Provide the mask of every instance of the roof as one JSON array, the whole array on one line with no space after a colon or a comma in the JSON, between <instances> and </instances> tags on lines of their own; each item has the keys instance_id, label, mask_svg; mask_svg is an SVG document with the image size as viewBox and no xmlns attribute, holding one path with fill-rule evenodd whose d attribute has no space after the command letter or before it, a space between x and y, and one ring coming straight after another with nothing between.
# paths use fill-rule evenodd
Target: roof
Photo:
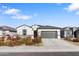
<instances>
[{"instance_id":1,"label":"roof","mask_svg":"<svg viewBox=\"0 0 79 59\"><path fill-rule=\"evenodd\" d=\"M0 26L0 30L3 30L2 26L1 28Z\"/></svg>"},{"instance_id":2,"label":"roof","mask_svg":"<svg viewBox=\"0 0 79 59\"><path fill-rule=\"evenodd\" d=\"M0 26L0 30L6 31L7 30L14 32L16 32L16 29L8 26Z\"/></svg>"},{"instance_id":3,"label":"roof","mask_svg":"<svg viewBox=\"0 0 79 59\"><path fill-rule=\"evenodd\" d=\"M47 25L37 25L40 27L37 29L62 29L59 27L51 26Z\"/></svg>"},{"instance_id":4,"label":"roof","mask_svg":"<svg viewBox=\"0 0 79 59\"><path fill-rule=\"evenodd\" d=\"M15 28L23 27L21 26L26 26L31 28L32 27L25 24L24 24L22 25L21 25Z\"/></svg>"},{"instance_id":5,"label":"roof","mask_svg":"<svg viewBox=\"0 0 79 59\"><path fill-rule=\"evenodd\" d=\"M75 27L64 27L63 29L67 30L71 30L75 29L75 30L79 28Z\"/></svg>"},{"instance_id":6,"label":"roof","mask_svg":"<svg viewBox=\"0 0 79 59\"><path fill-rule=\"evenodd\" d=\"M79 29L78 27L76 31L79 31Z\"/></svg>"}]
</instances>

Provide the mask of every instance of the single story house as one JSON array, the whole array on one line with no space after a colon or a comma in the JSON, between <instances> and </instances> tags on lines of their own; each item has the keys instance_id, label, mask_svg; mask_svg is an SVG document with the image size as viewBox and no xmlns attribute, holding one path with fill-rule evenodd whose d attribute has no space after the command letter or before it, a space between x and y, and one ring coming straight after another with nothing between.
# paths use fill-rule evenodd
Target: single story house
<instances>
[{"instance_id":1,"label":"single story house","mask_svg":"<svg viewBox=\"0 0 79 59\"><path fill-rule=\"evenodd\" d=\"M0 37L7 35L11 35L16 34L16 29L8 26L0 26Z\"/></svg>"},{"instance_id":2,"label":"single story house","mask_svg":"<svg viewBox=\"0 0 79 59\"><path fill-rule=\"evenodd\" d=\"M77 27L65 27L61 29L61 38L70 37L76 38L75 37L75 32L77 29Z\"/></svg>"},{"instance_id":3,"label":"single story house","mask_svg":"<svg viewBox=\"0 0 79 59\"><path fill-rule=\"evenodd\" d=\"M28 26L24 24L25 25L22 25L16 28L17 29L17 33L19 36L26 37L30 36L34 38L35 37L49 38L60 38L60 29L61 28L52 26L44 25L46 26L42 25L36 25Z\"/></svg>"},{"instance_id":4,"label":"single story house","mask_svg":"<svg viewBox=\"0 0 79 59\"><path fill-rule=\"evenodd\" d=\"M46 25L35 25L31 27L35 28L35 32L34 30L35 36L36 36L44 38L60 38L60 29L62 28L52 26ZM36 30L36 28L37 28L37 29Z\"/></svg>"}]
</instances>

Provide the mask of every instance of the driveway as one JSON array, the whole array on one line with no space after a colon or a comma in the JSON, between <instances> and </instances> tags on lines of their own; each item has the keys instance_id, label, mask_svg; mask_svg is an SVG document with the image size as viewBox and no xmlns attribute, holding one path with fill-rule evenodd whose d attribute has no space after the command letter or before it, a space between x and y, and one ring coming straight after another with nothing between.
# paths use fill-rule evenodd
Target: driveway
<instances>
[{"instance_id":1,"label":"driveway","mask_svg":"<svg viewBox=\"0 0 79 59\"><path fill-rule=\"evenodd\" d=\"M72 50L70 51L76 50L74 51L79 51L79 46L77 46L73 44L62 39L42 39L43 41L44 48L45 47L52 49L54 49L58 50L56 49L61 50L70 50L68 51Z\"/></svg>"}]
</instances>

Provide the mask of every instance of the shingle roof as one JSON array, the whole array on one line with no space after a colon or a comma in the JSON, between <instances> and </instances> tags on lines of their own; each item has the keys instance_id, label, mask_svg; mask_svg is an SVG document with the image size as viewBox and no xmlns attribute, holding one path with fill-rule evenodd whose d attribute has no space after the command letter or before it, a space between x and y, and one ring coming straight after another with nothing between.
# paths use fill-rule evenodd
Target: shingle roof
<instances>
[{"instance_id":1,"label":"shingle roof","mask_svg":"<svg viewBox=\"0 0 79 59\"><path fill-rule=\"evenodd\" d=\"M47 25L43 26L45 25L37 25L40 27L37 29L62 29L59 27L51 26Z\"/></svg>"},{"instance_id":2,"label":"shingle roof","mask_svg":"<svg viewBox=\"0 0 79 59\"><path fill-rule=\"evenodd\" d=\"M5 30L3 31L7 30L16 32L16 29L8 26L0 26L0 30Z\"/></svg>"},{"instance_id":3,"label":"shingle roof","mask_svg":"<svg viewBox=\"0 0 79 59\"><path fill-rule=\"evenodd\" d=\"M2 26L1 28L0 26L0 30L3 30Z\"/></svg>"},{"instance_id":4,"label":"shingle roof","mask_svg":"<svg viewBox=\"0 0 79 59\"><path fill-rule=\"evenodd\" d=\"M62 29L68 29L73 30L74 29L78 29L78 27L65 27Z\"/></svg>"}]
</instances>

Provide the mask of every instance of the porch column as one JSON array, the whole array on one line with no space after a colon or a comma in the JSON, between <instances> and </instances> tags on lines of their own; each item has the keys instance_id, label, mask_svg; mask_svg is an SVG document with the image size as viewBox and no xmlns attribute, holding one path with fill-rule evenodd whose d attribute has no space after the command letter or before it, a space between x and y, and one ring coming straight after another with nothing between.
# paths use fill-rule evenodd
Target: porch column
<instances>
[{"instance_id":1,"label":"porch column","mask_svg":"<svg viewBox=\"0 0 79 59\"><path fill-rule=\"evenodd\" d=\"M58 30L57 33L57 38L60 39L61 38L60 35L60 30Z\"/></svg>"}]
</instances>

